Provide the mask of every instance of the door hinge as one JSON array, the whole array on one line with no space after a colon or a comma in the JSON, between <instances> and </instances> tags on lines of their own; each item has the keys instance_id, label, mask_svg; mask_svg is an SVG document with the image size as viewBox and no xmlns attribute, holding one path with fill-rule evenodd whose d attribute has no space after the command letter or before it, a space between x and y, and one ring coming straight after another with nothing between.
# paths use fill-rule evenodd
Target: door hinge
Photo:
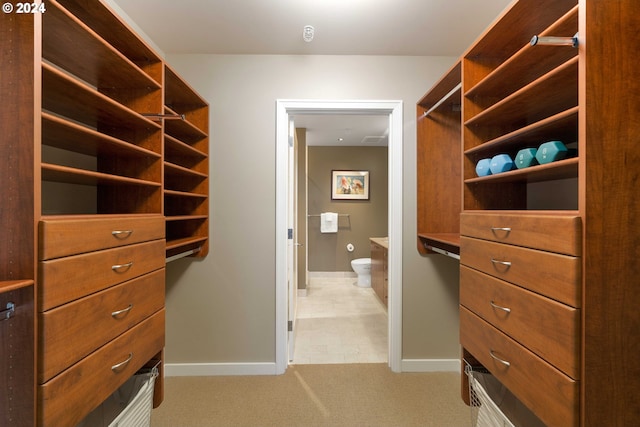
<instances>
[{"instance_id":1,"label":"door hinge","mask_svg":"<svg viewBox=\"0 0 640 427\"><path fill-rule=\"evenodd\" d=\"M289 320L291 321L288 321L288 332L292 332L293 330L293 321Z\"/></svg>"},{"instance_id":2,"label":"door hinge","mask_svg":"<svg viewBox=\"0 0 640 427\"><path fill-rule=\"evenodd\" d=\"M294 229L290 228L288 230L288 240L292 240L293 238L293 230Z\"/></svg>"}]
</instances>

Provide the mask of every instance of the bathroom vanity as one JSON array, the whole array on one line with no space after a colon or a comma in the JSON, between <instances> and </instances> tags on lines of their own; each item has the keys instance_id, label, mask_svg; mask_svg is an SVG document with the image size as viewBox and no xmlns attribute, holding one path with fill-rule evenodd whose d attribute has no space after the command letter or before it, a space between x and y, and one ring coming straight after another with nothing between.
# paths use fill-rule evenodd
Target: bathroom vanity
<instances>
[{"instance_id":1,"label":"bathroom vanity","mask_svg":"<svg viewBox=\"0 0 640 427\"><path fill-rule=\"evenodd\" d=\"M388 237L382 237L378 238L370 238L371 254L371 284L373 289L385 306L388 306Z\"/></svg>"}]
</instances>

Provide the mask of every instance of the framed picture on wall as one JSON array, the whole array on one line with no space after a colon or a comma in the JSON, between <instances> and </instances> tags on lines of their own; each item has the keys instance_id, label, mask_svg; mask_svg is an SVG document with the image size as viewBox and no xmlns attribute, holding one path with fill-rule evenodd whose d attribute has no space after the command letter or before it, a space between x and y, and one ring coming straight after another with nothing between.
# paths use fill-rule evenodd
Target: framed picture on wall
<instances>
[{"instance_id":1,"label":"framed picture on wall","mask_svg":"<svg viewBox=\"0 0 640 427\"><path fill-rule=\"evenodd\" d=\"M331 180L331 200L369 200L370 187L369 182L369 171L337 170L333 170Z\"/></svg>"}]
</instances>

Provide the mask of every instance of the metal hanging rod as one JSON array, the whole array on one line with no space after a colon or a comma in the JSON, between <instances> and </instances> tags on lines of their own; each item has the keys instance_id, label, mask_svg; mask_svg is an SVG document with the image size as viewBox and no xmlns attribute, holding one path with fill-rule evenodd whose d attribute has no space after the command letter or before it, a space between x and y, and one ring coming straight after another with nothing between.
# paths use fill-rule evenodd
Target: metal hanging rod
<instances>
[{"instance_id":1,"label":"metal hanging rod","mask_svg":"<svg viewBox=\"0 0 640 427\"><path fill-rule=\"evenodd\" d=\"M190 256L191 255L198 253L201 249L201 247L197 247L196 249L191 250L171 256L167 258L166 257L165 263L168 263L175 260Z\"/></svg>"},{"instance_id":2,"label":"metal hanging rod","mask_svg":"<svg viewBox=\"0 0 640 427\"><path fill-rule=\"evenodd\" d=\"M12 302L8 302L6 305L6 309L0 310L0 321L10 319L15 313L15 304Z\"/></svg>"},{"instance_id":3,"label":"metal hanging rod","mask_svg":"<svg viewBox=\"0 0 640 427\"><path fill-rule=\"evenodd\" d=\"M309 214L308 217L319 217L322 215L320 214ZM351 215L349 214L338 214L339 217L348 217Z\"/></svg>"},{"instance_id":4,"label":"metal hanging rod","mask_svg":"<svg viewBox=\"0 0 640 427\"><path fill-rule=\"evenodd\" d=\"M152 119L156 119L175 120L186 120L186 118L184 114L163 114L147 113L143 113L142 116Z\"/></svg>"},{"instance_id":5,"label":"metal hanging rod","mask_svg":"<svg viewBox=\"0 0 640 427\"><path fill-rule=\"evenodd\" d=\"M575 48L579 46L578 33L577 33L572 37L563 37L545 36L541 37L536 35L533 36L530 42L531 46L541 45L550 46L570 46Z\"/></svg>"},{"instance_id":6,"label":"metal hanging rod","mask_svg":"<svg viewBox=\"0 0 640 427\"><path fill-rule=\"evenodd\" d=\"M452 89L435 104L424 113L424 117L428 116L430 114L451 97L455 92L461 88L461 83L459 83Z\"/></svg>"}]
</instances>

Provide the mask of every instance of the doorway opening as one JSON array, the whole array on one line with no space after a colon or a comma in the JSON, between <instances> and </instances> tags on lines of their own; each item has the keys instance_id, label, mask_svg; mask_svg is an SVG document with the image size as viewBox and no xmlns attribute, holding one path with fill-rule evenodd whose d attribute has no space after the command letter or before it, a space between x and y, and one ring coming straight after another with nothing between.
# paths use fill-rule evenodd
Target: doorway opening
<instances>
[{"instance_id":1,"label":"doorway opening","mask_svg":"<svg viewBox=\"0 0 640 427\"><path fill-rule=\"evenodd\" d=\"M298 291L293 322L294 326L294 345L289 354L291 364L388 363L388 320L383 249L372 251L371 237L382 245L388 234L388 147L389 114L364 115L348 114L305 114L293 116L297 144L294 148L297 170L294 176L297 181L297 223L294 222L294 242L297 259L297 285ZM337 212L336 220L328 224L321 213ZM361 273L359 279L353 266Z\"/></svg>"},{"instance_id":2,"label":"doorway opening","mask_svg":"<svg viewBox=\"0 0 640 427\"><path fill-rule=\"evenodd\" d=\"M292 343L295 312L291 313L293 293L290 280L293 261L292 255L295 244L291 230L293 219L290 210L292 151L293 137L291 117L308 114L319 115L325 114L340 115L384 115L388 117L388 237L389 241L388 264L389 289L388 294L388 362L391 369L396 372L401 371L402 297L402 127L403 120L402 101L331 101L277 100L276 185L276 373L284 373L289 363L290 346Z\"/></svg>"}]
</instances>

